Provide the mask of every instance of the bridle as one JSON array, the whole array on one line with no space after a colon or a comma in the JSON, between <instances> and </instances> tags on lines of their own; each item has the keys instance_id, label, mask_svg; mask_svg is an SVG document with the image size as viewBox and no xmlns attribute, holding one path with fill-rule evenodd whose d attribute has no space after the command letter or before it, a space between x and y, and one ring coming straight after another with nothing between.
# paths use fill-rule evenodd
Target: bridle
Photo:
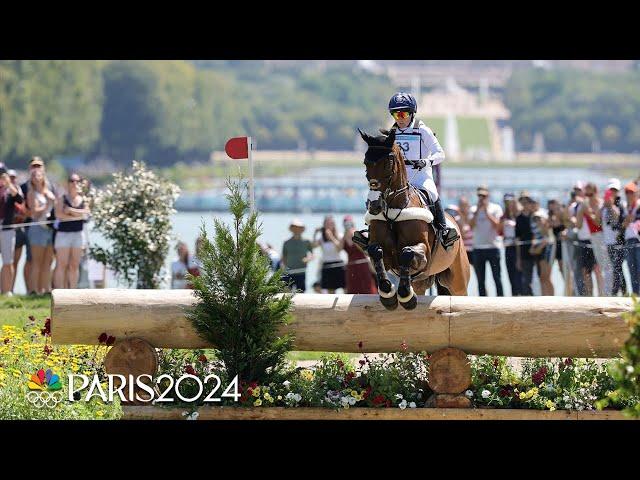
<instances>
[{"instance_id":1,"label":"bridle","mask_svg":"<svg viewBox=\"0 0 640 480\"><path fill-rule=\"evenodd\" d=\"M396 219L400 216L401 212L409 205L410 199L410 195L406 195L406 200L404 206L400 208L397 215L392 219L388 218L387 214L389 209L389 204L404 192L409 190L410 186L408 180L405 185L398 189L391 189L390 186L391 181L396 174L396 157L392 147L382 146L369 146L370 149L383 149L389 152L387 156L388 163L385 167L385 171L391 171L378 183L388 185L386 189L381 194L381 204L383 215L389 224L391 228ZM367 163L378 163L376 162L364 162Z\"/></svg>"}]
</instances>

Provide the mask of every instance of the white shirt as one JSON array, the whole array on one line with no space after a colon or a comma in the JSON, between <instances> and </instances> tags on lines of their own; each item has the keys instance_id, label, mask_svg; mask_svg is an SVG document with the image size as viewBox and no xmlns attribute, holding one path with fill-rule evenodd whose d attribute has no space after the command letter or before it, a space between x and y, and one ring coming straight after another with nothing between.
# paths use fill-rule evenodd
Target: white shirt
<instances>
[{"instance_id":1,"label":"white shirt","mask_svg":"<svg viewBox=\"0 0 640 480\"><path fill-rule=\"evenodd\" d=\"M427 161L427 166L421 170L415 169L409 165L405 165L409 182L413 185L419 188L423 188L436 195L434 202L437 198L437 191L433 177L432 165L436 165L445 160L445 153L431 129L426 126L420 119L416 129L415 120L415 116L410 125L406 128L402 129L395 127L396 137L396 143L403 150L406 160L416 160L423 159ZM418 135L421 138L417 140Z\"/></svg>"},{"instance_id":2,"label":"white shirt","mask_svg":"<svg viewBox=\"0 0 640 480\"><path fill-rule=\"evenodd\" d=\"M340 254L336 247L334 243L330 241L321 241L322 255L322 263L329 262L333 262L342 261Z\"/></svg>"},{"instance_id":3,"label":"white shirt","mask_svg":"<svg viewBox=\"0 0 640 480\"><path fill-rule=\"evenodd\" d=\"M487 213L498 219L503 215L503 211L500 205L489 202L486 212L482 211L477 214L475 227L473 229L473 242L474 250L478 249L499 248L500 245L499 236L496 229L487 217ZM470 210L469 221L471 219L477 210L477 205L473 205Z\"/></svg>"},{"instance_id":4,"label":"white shirt","mask_svg":"<svg viewBox=\"0 0 640 480\"><path fill-rule=\"evenodd\" d=\"M196 266L193 261L193 257L189 256L188 259L188 267L185 263L180 260L174 261L171 266L172 272L171 288L176 289L183 289L187 288L188 282L184 277L188 273L188 269ZM175 278L180 274L183 278Z\"/></svg>"},{"instance_id":5,"label":"white shirt","mask_svg":"<svg viewBox=\"0 0 640 480\"><path fill-rule=\"evenodd\" d=\"M601 212L602 216L602 227L603 231L604 241L606 245L615 245L616 243L617 231L612 228L608 223L609 219L609 214L610 210L607 208L602 208Z\"/></svg>"}]
</instances>

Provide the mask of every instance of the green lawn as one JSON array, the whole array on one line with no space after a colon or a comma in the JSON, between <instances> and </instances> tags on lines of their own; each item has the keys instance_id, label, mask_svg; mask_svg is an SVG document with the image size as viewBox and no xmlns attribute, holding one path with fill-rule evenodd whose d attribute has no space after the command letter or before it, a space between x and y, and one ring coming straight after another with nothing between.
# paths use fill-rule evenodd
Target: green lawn
<instances>
[{"instance_id":1,"label":"green lawn","mask_svg":"<svg viewBox=\"0 0 640 480\"><path fill-rule=\"evenodd\" d=\"M459 137L462 151L471 148L483 148L490 149L490 137L488 124L485 118L472 118L458 117L457 120Z\"/></svg>"},{"instance_id":2,"label":"green lawn","mask_svg":"<svg viewBox=\"0 0 640 480\"><path fill-rule=\"evenodd\" d=\"M418 114L418 118L423 120L427 127L429 127L435 134L439 142L446 152L446 137L445 118L441 117L422 117Z\"/></svg>"},{"instance_id":3,"label":"green lawn","mask_svg":"<svg viewBox=\"0 0 640 480\"><path fill-rule=\"evenodd\" d=\"M13 325L22 327L31 314L38 320L42 320L50 315L51 297L47 296L18 296L8 297L0 296L0 325Z\"/></svg>"}]
</instances>

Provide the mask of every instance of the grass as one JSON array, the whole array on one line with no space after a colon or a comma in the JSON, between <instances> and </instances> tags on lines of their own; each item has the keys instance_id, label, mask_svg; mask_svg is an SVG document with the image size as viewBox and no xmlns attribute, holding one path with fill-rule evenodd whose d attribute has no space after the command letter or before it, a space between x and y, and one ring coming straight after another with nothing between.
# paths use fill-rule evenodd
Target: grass
<instances>
[{"instance_id":1,"label":"grass","mask_svg":"<svg viewBox=\"0 0 640 480\"><path fill-rule=\"evenodd\" d=\"M316 352L296 351L292 351L287 355L287 359L292 362L309 361L319 361L322 356L328 355L333 352ZM353 353L348 353L344 355L346 355L351 359L358 357L360 355Z\"/></svg>"},{"instance_id":2,"label":"grass","mask_svg":"<svg viewBox=\"0 0 640 480\"><path fill-rule=\"evenodd\" d=\"M0 297L0 325L11 325L23 327L28 319L29 315L33 315L36 319L41 320L51 315L51 298L49 295L27 296L16 296L10 297Z\"/></svg>"},{"instance_id":3,"label":"grass","mask_svg":"<svg viewBox=\"0 0 640 480\"><path fill-rule=\"evenodd\" d=\"M485 148L491 150L489 127L485 118L472 118L458 117L457 120L458 128L458 132L460 140L460 146L463 151L472 148Z\"/></svg>"},{"instance_id":4,"label":"grass","mask_svg":"<svg viewBox=\"0 0 640 480\"><path fill-rule=\"evenodd\" d=\"M418 113L418 118L423 120L427 127L429 127L435 134L438 140L442 147L446 150L446 135L445 118L441 117L421 117Z\"/></svg>"}]
</instances>

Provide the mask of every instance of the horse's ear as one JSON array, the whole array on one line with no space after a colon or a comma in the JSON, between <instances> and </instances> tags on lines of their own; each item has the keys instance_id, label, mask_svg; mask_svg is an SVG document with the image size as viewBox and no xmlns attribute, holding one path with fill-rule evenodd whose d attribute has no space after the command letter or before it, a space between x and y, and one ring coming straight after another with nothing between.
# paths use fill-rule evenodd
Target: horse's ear
<instances>
[{"instance_id":1,"label":"horse's ear","mask_svg":"<svg viewBox=\"0 0 640 480\"><path fill-rule=\"evenodd\" d=\"M388 136L390 132L390 130L381 128L379 130L381 134L385 135L383 136Z\"/></svg>"},{"instance_id":2,"label":"horse's ear","mask_svg":"<svg viewBox=\"0 0 640 480\"><path fill-rule=\"evenodd\" d=\"M389 133L385 141L385 146L390 147L392 147L395 141L396 134L394 129Z\"/></svg>"},{"instance_id":3,"label":"horse's ear","mask_svg":"<svg viewBox=\"0 0 640 480\"><path fill-rule=\"evenodd\" d=\"M371 137L366 133L362 131L358 128L358 132L359 132L362 138L367 144L367 145L371 145L370 144Z\"/></svg>"}]
</instances>

